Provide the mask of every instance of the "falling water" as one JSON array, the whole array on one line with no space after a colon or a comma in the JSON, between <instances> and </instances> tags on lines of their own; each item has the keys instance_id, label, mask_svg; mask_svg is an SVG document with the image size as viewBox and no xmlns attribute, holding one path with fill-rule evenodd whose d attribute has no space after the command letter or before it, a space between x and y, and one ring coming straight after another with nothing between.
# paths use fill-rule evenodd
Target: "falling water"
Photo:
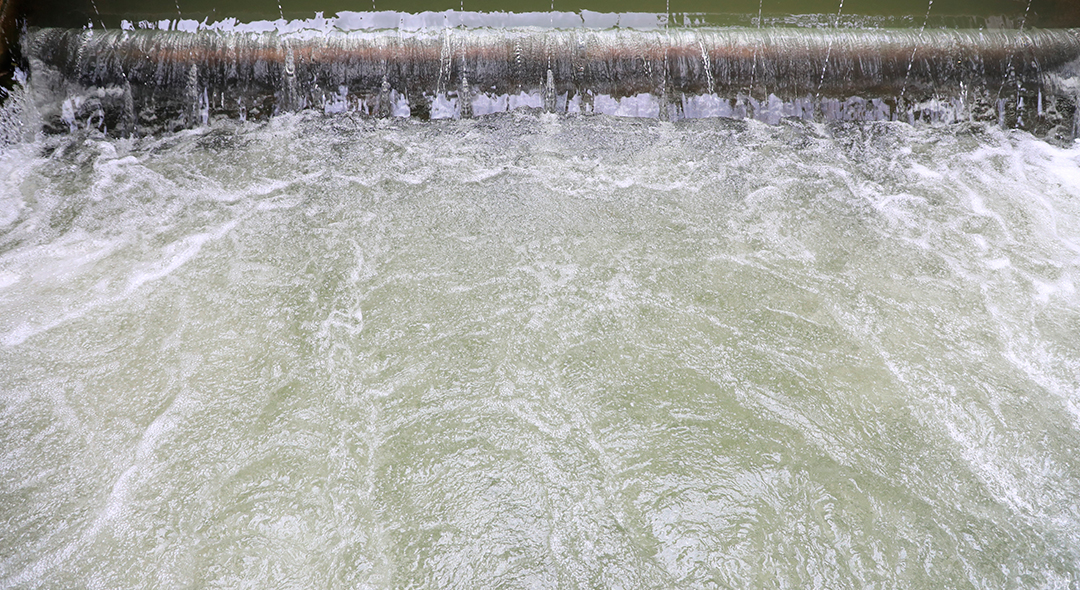
<instances>
[{"instance_id":1,"label":"falling water","mask_svg":"<svg viewBox=\"0 0 1080 590\"><path fill-rule=\"evenodd\" d=\"M756 82L758 63L758 48L755 44L753 51L753 60L749 92L749 96L753 97L754 83ZM759 0L759 5L757 18L755 28L760 29L762 24L762 20L763 0Z\"/></svg>"},{"instance_id":2,"label":"falling water","mask_svg":"<svg viewBox=\"0 0 1080 590\"><path fill-rule=\"evenodd\" d=\"M903 99L906 91L907 82L910 78L911 70L914 63L915 56L918 49L918 44L912 50L907 69L905 73L904 84L901 89L900 98ZM933 0L929 0L927 10L919 30L919 36L921 38L925 30L933 4Z\"/></svg>"},{"instance_id":3,"label":"falling water","mask_svg":"<svg viewBox=\"0 0 1080 590\"><path fill-rule=\"evenodd\" d=\"M97 18L100 25L101 25L102 29L106 28L103 20L99 11L95 0L91 0L91 6ZM93 27L93 21L90 21L90 26Z\"/></svg>"},{"instance_id":4,"label":"falling water","mask_svg":"<svg viewBox=\"0 0 1080 590\"><path fill-rule=\"evenodd\" d=\"M818 86L819 90L824 83L832 46L830 41L822 67L820 80ZM839 28L841 16L843 9L843 0L839 0L839 5L834 24L834 28Z\"/></svg>"},{"instance_id":5,"label":"falling water","mask_svg":"<svg viewBox=\"0 0 1080 590\"><path fill-rule=\"evenodd\" d=\"M1023 31L1026 24L1027 18L1031 8L1032 0L1028 0L1027 4L1019 25L1018 30ZM1018 113L1020 109L1018 105L1021 105L1023 100L1022 93L1022 86L1018 79L1016 86L1017 86L1016 99L1018 106ZM1018 114L1018 118L1022 116Z\"/></svg>"},{"instance_id":6,"label":"falling water","mask_svg":"<svg viewBox=\"0 0 1080 590\"><path fill-rule=\"evenodd\" d=\"M701 52L701 59L706 81L705 93L711 93L715 91L716 87L716 83L713 76L713 70L710 56L708 51L706 48L703 40L699 38L698 42Z\"/></svg>"},{"instance_id":7,"label":"falling water","mask_svg":"<svg viewBox=\"0 0 1080 590\"><path fill-rule=\"evenodd\" d=\"M208 109L207 116L263 116L315 107L329 113L351 108L367 114L382 112L388 84L395 104L389 111L425 118L484 114L545 104L544 93L553 87L561 113L599 112L630 116L653 116L676 111L676 118L750 116L774 123L785 117L840 120L927 119L937 121L988 120L1009 112L1008 124L1069 140L1075 97L1070 90L1072 61L1080 51L1080 36L1073 30L1042 31L886 30L711 29L642 31L475 31L446 28L436 34L348 33L298 38L217 32L109 31L93 34L81 31L42 29L27 33L27 52L33 69L43 73L33 97L48 129L67 129L89 125L121 135L182 127L192 106ZM194 106L184 89L193 63L206 98ZM770 91L752 111L742 112L737 101L758 85ZM1022 94L1011 102L992 92L1007 81L1020 82ZM1036 116L1038 93L1052 97L1053 107ZM103 55L108 59L83 60L86 55ZM918 61L910 57L921 46Z\"/></svg>"}]
</instances>

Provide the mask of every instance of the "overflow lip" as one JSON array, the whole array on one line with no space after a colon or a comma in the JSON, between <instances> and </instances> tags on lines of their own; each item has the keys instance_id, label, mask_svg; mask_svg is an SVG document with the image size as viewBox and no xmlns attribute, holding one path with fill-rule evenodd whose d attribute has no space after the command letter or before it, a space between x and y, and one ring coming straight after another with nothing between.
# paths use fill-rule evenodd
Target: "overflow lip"
<instances>
[{"instance_id":1,"label":"overflow lip","mask_svg":"<svg viewBox=\"0 0 1080 590\"><path fill-rule=\"evenodd\" d=\"M1025 95L1042 97L1047 74L1080 57L1080 29L974 30L735 28L697 28L658 30L549 30L515 29L456 31L446 30L403 35L396 31L305 35L203 31L30 29L25 33L24 48L33 78L46 71L56 97L84 96L82 102L102 111L96 119L112 129L146 128L153 121L174 120L187 127L213 115L265 117L276 112L316 107L330 99L345 105L363 105L363 113L387 113L394 92L412 105L418 115L432 108L426 104L440 95L467 98L460 111L466 117L472 98L484 93L499 95L524 92L600 96L618 99L646 94L672 101L675 95L734 97L741 94L761 100L849 99L886 101L891 112L907 104L952 97L981 88L983 101L1015 100L1015 107L997 105L997 111L1022 108ZM40 109L55 122L66 116L59 104Z\"/></svg>"},{"instance_id":2,"label":"overflow lip","mask_svg":"<svg viewBox=\"0 0 1080 590\"><path fill-rule=\"evenodd\" d=\"M925 22L926 28L983 28L1018 27L1063 28L1080 27L1080 4L1074 0L936 0L928 14L926 0L847 0L838 16L837 0L731 0L719 3L714 0L682 0L665 4L650 0L562 0L554 22L568 23L558 17L572 15L580 22L607 23L620 21L620 15L662 15L666 24L687 23L714 26L802 25L807 26L859 25L883 27L897 26L917 28ZM34 0L23 7L30 25L41 27L81 28L91 21L95 28L120 28L122 21L155 23L176 18L198 22L234 19L238 22L293 20L347 13L355 15L367 12L354 0L296 0L288 2L259 2L235 0L92 0ZM482 26L506 27L521 22L520 15L554 12L550 0L474 0L463 4L471 10L464 12L460 0L393 0L379 3L379 18L370 12L366 22L386 22L382 17L394 12L407 18L421 14L456 13L451 19L470 28L478 23L477 15L490 16ZM552 22L550 17L535 19L535 25ZM519 17L498 19L498 13Z\"/></svg>"}]
</instances>

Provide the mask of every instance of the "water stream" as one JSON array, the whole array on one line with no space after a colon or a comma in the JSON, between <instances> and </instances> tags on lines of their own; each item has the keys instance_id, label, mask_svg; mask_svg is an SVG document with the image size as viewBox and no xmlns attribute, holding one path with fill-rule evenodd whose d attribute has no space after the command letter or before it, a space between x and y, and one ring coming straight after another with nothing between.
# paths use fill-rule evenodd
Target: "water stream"
<instances>
[{"instance_id":1,"label":"water stream","mask_svg":"<svg viewBox=\"0 0 1080 590\"><path fill-rule=\"evenodd\" d=\"M459 119L378 118L355 109L301 109L264 118L215 117L175 130L119 135L88 124L46 133L32 92L7 101L0 119L0 572L0 588L1075 588L1080 577L1080 147L988 121L842 121L837 118L640 118L543 112L541 105ZM913 53L897 51L901 79Z\"/></svg>"}]
</instances>

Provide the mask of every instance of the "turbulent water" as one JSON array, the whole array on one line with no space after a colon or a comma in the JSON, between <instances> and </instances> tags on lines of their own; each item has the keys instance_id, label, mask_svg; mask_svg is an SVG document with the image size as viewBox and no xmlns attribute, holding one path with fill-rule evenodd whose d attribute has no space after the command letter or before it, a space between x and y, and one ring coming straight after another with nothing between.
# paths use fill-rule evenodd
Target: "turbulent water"
<instances>
[{"instance_id":1,"label":"turbulent water","mask_svg":"<svg viewBox=\"0 0 1080 590\"><path fill-rule=\"evenodd\" d=\"M1076 588L1080 574L1080 151L988 125L830 124L713 120L670 122L516 112L478 119L423 122L302 113L259 123L220 122L155 138L121 139L78 133L9 146L0 160L0 584L6 588Z\"/></svg>"}]
</instances>

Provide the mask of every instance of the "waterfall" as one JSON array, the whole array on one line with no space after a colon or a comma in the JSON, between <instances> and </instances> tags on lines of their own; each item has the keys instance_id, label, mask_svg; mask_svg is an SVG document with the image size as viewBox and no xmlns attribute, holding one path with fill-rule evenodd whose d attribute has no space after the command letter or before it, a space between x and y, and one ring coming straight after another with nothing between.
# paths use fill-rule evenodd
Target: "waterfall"
<instances>
[{"instance_id":1,"label":"waterfall","mask_svg":"<svg viewBox=\"0 0 1080 590\"><path fill-rule=\"evenodd\" d=\"M790 116L834 120L997 120L1044 134L1071 134L1075 98L1059 81L1080 53L1080 30L960 30L727 28L648 31L626 30L477 30L454 36L424 32L343 32L312 35L289 35L202 31L37 29L29 32L24 40L37 102L47 127L60 130L94 125L121 134L187 126L213 116L259 118L296 110L352 111L371 116L408 115L422 119L484 115L520 104L566 113L591 112L654 117L671 112L676 119L709 116L746 116L773 122Z\"/></svg>"}]
</instances>

